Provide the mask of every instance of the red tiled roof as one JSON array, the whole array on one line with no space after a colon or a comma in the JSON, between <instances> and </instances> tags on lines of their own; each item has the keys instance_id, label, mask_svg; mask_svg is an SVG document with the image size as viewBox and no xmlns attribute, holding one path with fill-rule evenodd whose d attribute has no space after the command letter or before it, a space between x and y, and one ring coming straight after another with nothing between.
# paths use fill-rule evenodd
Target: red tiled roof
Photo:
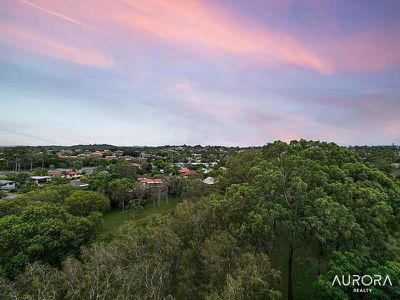
<instances>
[{"instance_id":1,"label":"red tiled roof","mask_svg":"<svg viewBox=\"0 0 400 300\"><path fill-rule=\"evenodd\" d=\"M163 180L162 179L154 178L156 179L144 178L140 178L139 181L140 183L149 184L159 184L163 183Z\"/></svg>"},{"instance_id":2,"label":"red tiled roof","mask_svg":"<svg viewBox=\"0 0 400 300\"><path fill-rule=\"evenodd\" d=\"M76 171L74 172L75 171L71 171L66 174L71 175L81 175L81 173Z\"/></svg>"},{"instance_id":3,"label":"red tiled roof","mask_svg":"<svg viewBox=\"0 0 400 300\"><path fill-rule=\"evenodd\" d=\"M60 177L64 175L62 172L53 172L49 174L52 176Z\"/></svg>"},{"instance_id":4,"label":"red tiled roof","mask_svg":"<svg viewBox=\"0 0 400 300\"><path fill-rule=\"evenodd\" d=\"M179 171L180 175L187 176L195 175L197 174L196 172L185 167L182 167Z\"/></svg>"}]
</instances>

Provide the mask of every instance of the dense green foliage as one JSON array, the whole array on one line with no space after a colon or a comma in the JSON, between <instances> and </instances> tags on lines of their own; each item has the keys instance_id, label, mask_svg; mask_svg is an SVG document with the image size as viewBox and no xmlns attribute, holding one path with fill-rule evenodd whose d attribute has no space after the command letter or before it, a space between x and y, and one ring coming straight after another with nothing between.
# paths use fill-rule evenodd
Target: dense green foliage
<instances>
[{"instance_id":1,"label":"dense green foliage","mask_svg":"<svg viewBox=\"0 0 400 300\"><path fill-rule=\"evenodd\" d=\"M349 286L332 286L332 279L338 274L348 275L353 274L380 275L383 279L387 275L389 275L393 285L388 284L384 286L381 281L381 285L376 285L371 292L372 299L400 299L400 287L398 284L400 281L400 262L388 261L381 263L353 252L334 252L330 261L329 264L328 272L322 276L318 278L314 285L314 297L318 299L330 299L334 300L357 299L364 299L364 295L352 293L353 287Z\"/></svg>"},{"instance_id":2,"label":"dense green foliage","mask_svg":"<svg viewBox=\"0 0 400 300\"><path fill-rule=\"evenodd\" d=\"M81 216L87 216L93 212L97 212L104 213L110 209L110 201L103 195L96 192L90 191L76 191L66 198L64 202L67 209L71 214Z\"/></svg>"},{"instance_id":3,"label":"dense green foliage","mask_svg":"<svg viewBox=\"0 0 400 300\"><path fill-rule=\"evenodd\" d=\"M38 203L49 203L58 205L63 207L72 214L84 216L96 211L103 213L109 209L110 203L108 199L100 193L89 191L80 191L71 186L63 185L53 185L22 194L13 199L8 199L4 201L0 202L0 217L12 214L20 214L29 204Z\"/></svg>"},{"instance_id":4,"label":"dense green foliage","mask_svg":"<svg viewBox=\"0 0 400 300\"><path fill-rule=\"evenodd\" d=\"M65 199L73 193L76 189L70 186L62 185L56 185L33 191L23 194L19 195L13 199L8 199L0 203L0 217L5 216L11 214L20 214L25 208L28 204L45 202L60 205L64 205Z\"/></svg>"},{"instance_id":5,"label":"dense green foliage","mask_svg":"<svg viewBox=\"0 0 400 300\"><path fill-rule=\"evenodd\" d=\"M184 179L173 177L168 180L169 193L187 198L170 213L155 217L140 226L133 221L121 226L112 241L86 247L78 258L66 258L59 269L61 259L68 254L76 255L76 249L66 253L62 247L54 247L54 251L61 254L51 261L40 258L27 259L22 266L30 266L13 281L3 280L1 290L5 298L15 294L18 298L121 299L296 299L393 299L399 298L400 269L399 265L400 185L392 175L365 163L355 151L334 144L301 140L289 143L277 142L265 145L262 149L246 150L230 157L227 162L227 171L220 174L216 188L206 190L199 179ZM111 197L114 206L124 207L134 199L138 199L137 188L131 179L136 175L122 168L113 168L111 173L99 173L90 178L92 189ZM332 285L333 276L352 274L388 274L398 286L373 288L372 294L355 294L351 288ZM27 202L43 203L28 192L26 198L17 198L13 205L8 202L0 206L5 230L19 227L6 225L22 222L24 214L31 209ZM62 196L52 195L53 191L46 191L47 205L56 208L71 218L83 218L69 213L64 208L77 215L86 215L94 210L103 211L96 206L87 208L88 202L81 201L88 210L72 210L68 203L76 195L64 190ZM304 284L300 278L305 269L312 271L308 283L314 281L313 288ZM158 159L157 164L164 168L164 162Z\"/></svg>"},{"instance_id":6,"label":"dense green foliage","mask_svg":"<svg viewBox=\"0 0 400 300\"><path fill-rule=\"evenodd\" d=\"M58 186L54 185L20 195L14 199L10 199L0 202L0 276L14 277L24 270L25 266L36 261L47 263L53 266L59 266L64 258L70 255L78 255L81 247L88 244L95 239L98 230L101 224L101 213L109 210L109 200L99 193L90 191L80 191L73 187L64 185Z\"/></svg>"},{"instance_id":7,"label":"dense green foliage","mask_svg":"<svg viewBox=\"0 0 400 300\"><path fill-rule=\"evenodd\" d=\"M229 224L223 221L220 209L213 205L214 200L205 199L180 204L173 214L156 218L145 227L132 226L128 224L119 230L119 236L110 243L96 246L88 249L82 255L82 262L72 259L65 261L60 271L39 264L33 265L13 283L18 288L19 295L37 297L41 293L74 299L85 299L96 298L107 299L116 295L123 299L163 299L169 295L174 295L179 298L194 299L200 298L217 299L225 299L229 296L233 299L277 299L279 293L276 289L278 274L272 267L266 254L256 252L250 244L246 246L228 231ZM14 287L5 283L3 291L8 294ZM36 288L32 288L33 281Z\"/></svg>"},{"instance_id":8,"label":"dense green foliage","mask_svg":"<svg viewBox=\"0 0 400 300\"><path fill-rule=\"evenodd\" d=\"M10 215L0 218L0 274L10 277L14 276L24 269L27 264L34 261L38 261L58 266L67 255L76 255L82 246L94 239L100 216L96 215L92 215L88 218L77 217L70 214L62 207L52 204L34 204L26 207L20 216Z\"/></svg>"}]
</instances>

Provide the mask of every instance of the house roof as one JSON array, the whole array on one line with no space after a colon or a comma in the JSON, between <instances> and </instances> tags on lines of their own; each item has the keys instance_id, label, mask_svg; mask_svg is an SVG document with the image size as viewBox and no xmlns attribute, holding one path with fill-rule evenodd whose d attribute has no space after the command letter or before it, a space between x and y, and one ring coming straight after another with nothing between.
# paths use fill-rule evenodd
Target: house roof
<instances>
[{"instance_id":1,"label":"house roof","mask_svg":"<svg viewBox=\"0 0 400 300\"><path fill-rule=\"evenodd\" d=\"M32 176L31 179L35 180L39 180L50 179L52 178L49 176Z\"/></svg>"},{"instance_id":2,"label":"house roof","mask_svg":"<svg viewBox=\"0 0 400 300\"><path fill-rule=\"evenodd\" d=\"M210 185L212 185L216 183L217 182L214 177L207 177L207 178L203 180L203 183Z\"/></svg>"},{"instance_id":3,"label":"house roof","mask_svg":"<svg viewBox=\"0 0 400 300\"><path fill-rule=\"evenodd\" d=\"M85 187L89 186L89 184L78 181L72 181L67 184L75 187Z\"/></svg>"},{"instance_id":4,"label":"house roof","mask_svg":"<svg viewBox=\"0 0 400 300\"><path fill-rule=\"evenodd\" d=\"M2 185L7 184L11 184L16 183L14 181L6 180L0 180L0 184Z\"/></svg>"},{"instance_id":5,"label":"house roof","mask_svg":"<svg viewBox=\"0 0 400 300\"><path fill-rule=\"evenodd\" d=\"M60 177L64 175L62 172L51 172L51 176L59 176Z\"/></svg>"},{"instance_id":6,"label":"house roof","mask_svg":"<svg viewBox=\"0 0 400 300\"><path fill-rule=\"evenodd\" d=\"M70 171L72 172L68 172L67 175L81 175L81 173L77 171Z\"/></svg>"},{"instance_id":7,"label":"house roof","mask_svg":"<svg viewBox=\"0 0 400 300\"><path fill-rule=\"evenodd\" d=\"M150 184L159 184L163 183L163 180L158 178L151 179L149 178L143 178L139 179L140 184L141 183Z\"/></svg>"},{"instance_id":8,"label":"house roof","mask_svg":"<svg viewBox=\"0 0 400 300\"><path fill-rule=\"evenodd\" d=\"M180 174L186 176L195 175L197 174L196 171L191 170L186 167L182 167L179 171Z\"/></svg>"}]
</instances>

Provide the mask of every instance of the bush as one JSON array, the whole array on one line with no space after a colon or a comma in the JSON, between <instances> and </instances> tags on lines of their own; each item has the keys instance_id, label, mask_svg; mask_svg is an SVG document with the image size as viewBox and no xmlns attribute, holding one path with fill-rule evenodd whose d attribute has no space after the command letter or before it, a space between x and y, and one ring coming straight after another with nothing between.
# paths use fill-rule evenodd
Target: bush
<instances>
[{"instance_id":1,"label":"bush","mask_svg":"<svg viewBox=\"0 0 400 300\"><path fill-rule=\"evenodd\" d=\"M86 216L93 212L98 212L103 213L110 210L110 202L108 198L101 194L97 192L89 191L77 191L65 199L65 205L68 211L74 215L82 216Z\"/></svg>"}]
</instances>

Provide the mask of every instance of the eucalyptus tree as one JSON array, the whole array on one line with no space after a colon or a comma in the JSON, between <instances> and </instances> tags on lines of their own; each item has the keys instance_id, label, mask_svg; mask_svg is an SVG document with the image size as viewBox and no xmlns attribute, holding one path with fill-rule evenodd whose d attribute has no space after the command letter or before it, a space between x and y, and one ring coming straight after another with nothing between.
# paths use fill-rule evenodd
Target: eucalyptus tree
<instances>
[{"instance_id":1,"label":"eucalyptus tree","mask_svg":"<svg viewBox=\"0 0 400 300\"><path fill-rule=\"evenodd\" d=\"M317 274L321 274L321 261L324 249L331 251L335 249L362 249L367 250L384 245L390 235L390 228L394 228L396 216L393 207L398 204L399 195L397 187L384 174L376 172L363 165L357 155L345 148L332 144L308 141L293 141L289 144L279 141L262 147L262 161L251 169L251 185L257 188L258 197L262 197L261 205L266 215L260 217L282 235L287 245L288 285L288 299L293 299L293 264L297 248L305 243L317 245Z\"/></svg>"},{"instance_id":2,"label":"eucalyptus tree","mask_svg":"<svg viewBox=\"0 0 400 300\"><path fill-rule=\"evenodd\" d=\"M126 178L121 178L123 179L119 179L113 180L110 184L110 190L111 198L116 205L124 210L126 205L131 201L135 200L134 184L130 179Z\"/></svg>"}]
</instances>

